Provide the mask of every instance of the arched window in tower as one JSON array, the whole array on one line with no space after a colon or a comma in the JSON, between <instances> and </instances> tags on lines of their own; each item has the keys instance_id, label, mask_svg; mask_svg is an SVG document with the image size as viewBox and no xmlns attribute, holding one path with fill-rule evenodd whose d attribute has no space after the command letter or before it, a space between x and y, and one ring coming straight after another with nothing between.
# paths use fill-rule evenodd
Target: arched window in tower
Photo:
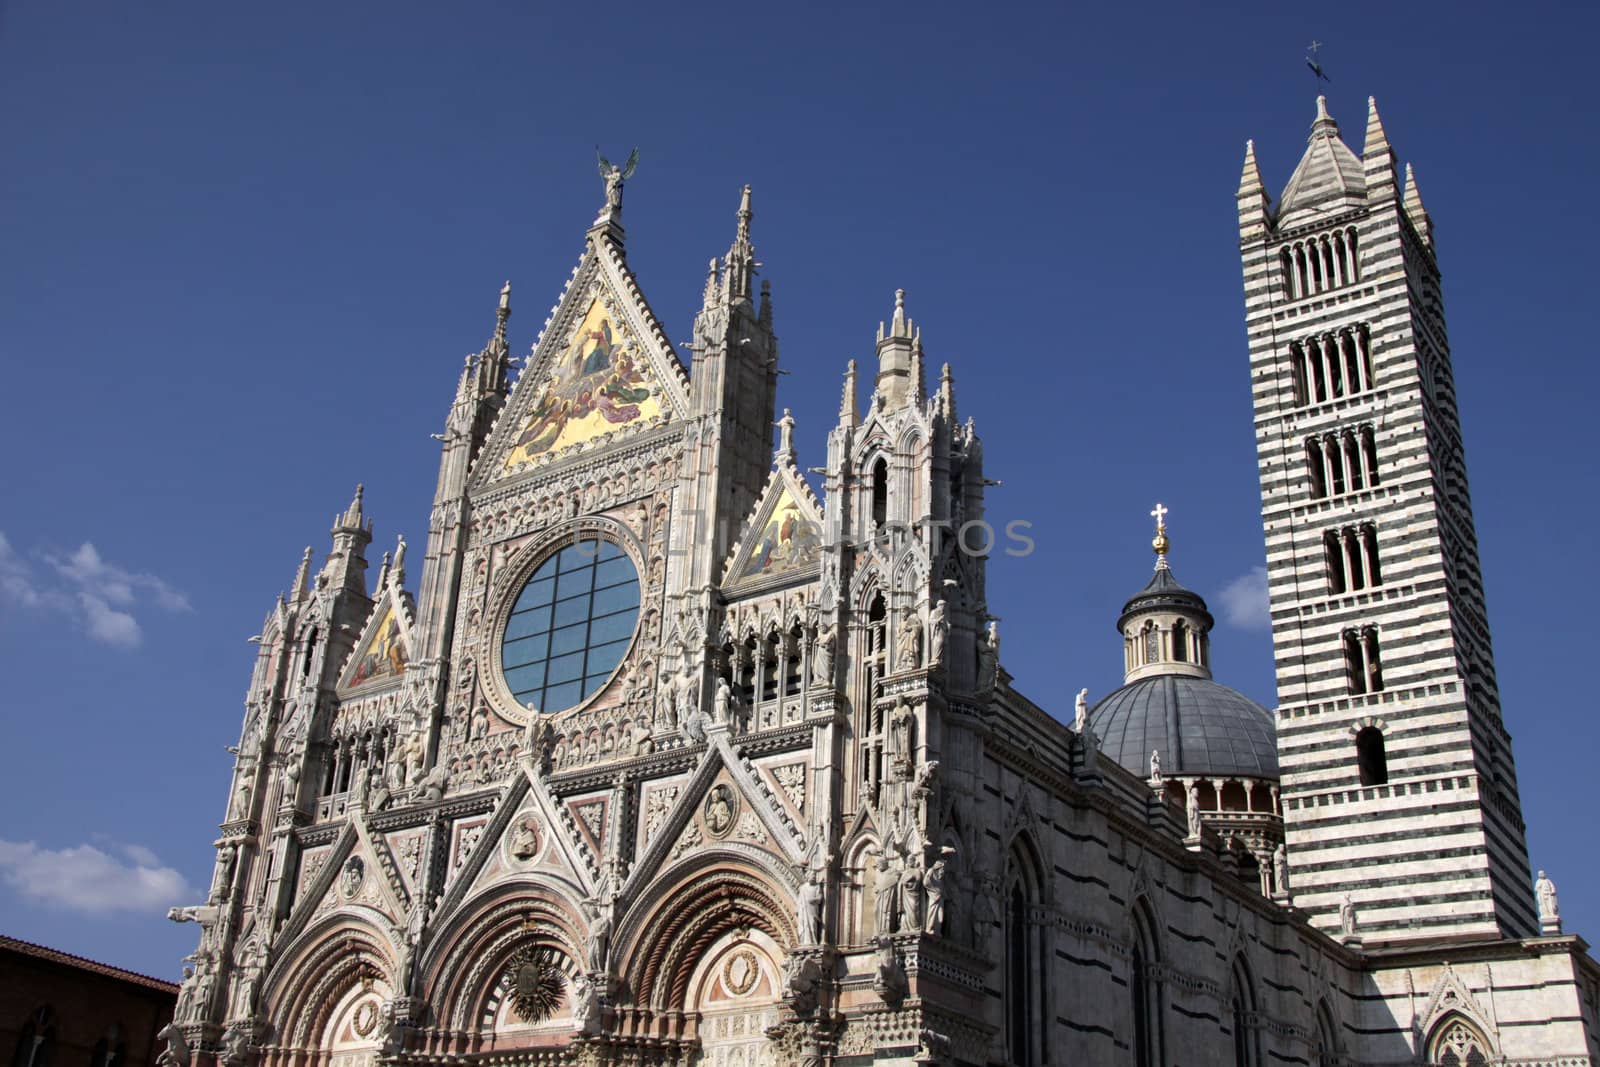
<instances>
[{"instance_id":1,"label":"arched window in tower","mask_svg":"<svg viewBox=\"0 0 1600 1067\"><path fill-rule=\"evenodd\" d=\"M1363 648L1365 654L1368 692L1380 692L1384 687L1377 628L1369 626L1362 630Z\"/></svg>"},{"instance_id":2,"label":"arched window in tower","mask_svg":"<svg viewBox=\"0 0 1600 1067\"><path fill-rule=\"evenodd\" d=\"M1376 454L1374 432L1370 426L1363 426L1359 432L1363 465L1367 475L1366 481L1368 487L1377 487L1380 483L1378 473L1378 460Z\"/></svg>"},{"instance_id":3,"label":"arched window in tower","mask_svg":"<svg viewBox=\"0 0 1600 1067\"><path fill-rule=\"evenodd\" d=\"M1256 1063L1250 1029L1250 1017L1255 1011L1253 988L1243 956L1236 958L1232 972L1232 995L1230 999L1231 1026L1233 1039L1235 1067L1252 1067Z\"/></svg>"},{"instance_id":4,"label":"arched window in tower","mask_svg":"<svg viewBox=\"0 0 1600 1067\"><path fill-rule=\"evenodd\" d=\"M873 464L871 478L872 510L873 530L879 530L885 525L887 518L889 472L886 460L881 457Z\"/></svg>"},{"instance_id":5,"label":"arched window in tower","mask_svg":"<svg viewBox=\"0 0 1600 1067\"><path fill-rule=\"evenodd\" d=\"M1440 1067L1486 1067L1489 1062L1489 1045L1480 1032L1458 1015L1450 1015L1436 1028L1434 1037L1430 1044L1429 1062Z\"/></svg>"},{"instance_id":6,"label":"arched window in tower","mask_svg":"<svg viewBox=\"0 0 1600 1067\"><path fill-rule=\"evenodd\" d=\"M1329 593L1335 595L1344 593L1347 588L1344 547L1339 531L1331 530L1324 533L1324 546L1327 569Z\"/></svg>"},{"instance_id":7,"label":"arched window in tower","mask_svg":"<svg viewBox=\"0 0 1600 1067\"><path fill-rule=\"evenodd\" d=\"M1306 453L1307 471L1311 497L1320 499L1328 496L1327 485L1322 439L1312 438L1306 441Z\"/></svg>"},{"instance_id":8,"label":"arched window in tower","mask_svg":"<svg viewBox=\"0 0 1600 1067\"><path fill-rule=\"evenodd\" d=\"M1180 620L1175 622L1172 631L1173 659L1178 662L1186 662L1190 661L1189 650L1189 631L1185 624Z\"/></svg>"},{"instance_id":9,"label":"arched window in tower","mask_svg":"<svg viewBox=\"0 0 1600 1067\"><path fill-rule=\"evenodd\" d=\"M1368 523L1360 527L1360 541L1367 585L1372 586L1380 584L1382 580L1378 551L1377 538L1375 525Z\"/></svg>"},{"instance_id":10,"label":"arched window in tower","mask_svg":"<svg viewBox=\"0 0 1600 1067\"><path fill-rule=\"evenodd\" d=\"M1358 251L1358 231L1352 226L1345 233L1346 242L1348 249L1350 269L1349 279L1353 282L1359 282L1361 277L1360 262Z\"/></svg>"},{"instance_id":11,"label":"arched window in tower","mask_svg":"<svg viewBox=\"0 0 1600 1067\"><path fill-rule=\"evenodd\" d=\"M1160 635L1153 622L1146 624L1144 631L1144 662L1148 664L1157 663L1161 661L1160 650Z\"/></svg>"},{"instance_id":12,"label":"arched window in tower","mask_svg":"<svg viewBox=\"0 0 1600 1067\"><path fill-rule=\"evenodd\" d=\"M1354 630L1345 630L1342 635L1342 640L1347 676L1347 684L1350 692L1357 695L1365 693L1365 672L1362 656L1362 646L1359 633Z\"/></svg>"},{"instance_id":13,"label":"arched window in tower","mask_svg":"<svg viewBox=\"0 0 1600 1067\"><path fill-rule=\"evenodd\" d=\"M1388 784L1388 777L1384 738L1382 732L1375 727L1369 725L1358 731L1356 735L1357 758L1360 782L1361 786L1374 786Z\"/></svg>"},{"instance_id":14,"label":"arched window in tower","mask_svg":"<svg viewBox=\"0 0 1600 1067\"><path fill-rule=\"evenodd\" d=\"M1292 300L1297 298L1293 275L1293 263L1290 249L1286 248L1281 251L1279 256L1280 276L1282 288L1282 294L1285 300Z\"/></svg>"},{"instance_id":15,"label":"arched window in tower","mask_svg":"<svg viewBox=\"0 0 1600 1067\"><path fill-rule=\"evenodd\" d=\"M800 623L795 623L785 637L783 648L785 675L783 692L787 696L799 695L802 683L801 651L804 646L804 636Z\"/></svg>"}]
</instances>

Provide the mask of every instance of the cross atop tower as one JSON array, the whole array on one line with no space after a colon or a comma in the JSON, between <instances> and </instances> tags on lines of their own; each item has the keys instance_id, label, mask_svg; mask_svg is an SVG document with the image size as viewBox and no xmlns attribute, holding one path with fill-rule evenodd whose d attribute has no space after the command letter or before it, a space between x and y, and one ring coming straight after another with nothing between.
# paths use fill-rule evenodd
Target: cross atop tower
<instances>
[{"instance_id":1,"label":"cross atop tower","mask_svg":"<svg viewBox=\"0 0 1600 1067\"><path fill-rule=\"evenodd\" d=\"M1167 555L1170 543L1166 533L1165 516L1170 512L1164 505L1158 502L1150 515L1156 519L1156 535L1152 542L1152 547L1158 557L1156 565L1158 569L1168 568Z\"/></svg>"}]
</instances>

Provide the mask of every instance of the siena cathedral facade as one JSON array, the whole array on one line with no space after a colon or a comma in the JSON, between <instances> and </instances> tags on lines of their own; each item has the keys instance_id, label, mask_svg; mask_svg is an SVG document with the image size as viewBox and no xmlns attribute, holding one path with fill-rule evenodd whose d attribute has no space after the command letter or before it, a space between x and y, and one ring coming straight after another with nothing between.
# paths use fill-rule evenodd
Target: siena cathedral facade
<instances>
[{"instance_id":1,"label":"siena cathedral facade","mask_svg":"<svg viewBox=\"0 0 1600 1067\"><path fill-rule=\"evenodd\" d=\"M463 368L445 424L426 546L368 561L373 531L360 490L264 621L208 900L171 914L200 928L163 1058L175 1067L366 1067L389 1065L954 1065L1600 1064L1600 972L1581 938L1562 932L1554 884L1529 869L1509 737L1500 717L1430 221L1409 168L1400 169L1374 105L1357 156L1321 102L1303 158L1279 198L1267 195L1249 149L1237 201L1280 706L1270 711L1212 679L1206 601L1177 582L1158 505L1154 571L1121 610L1126 685L1095 700L1063 689L1036 704L1012 687L985 589L986 558L1027 538L985 522L986 469L976 422L958 412L951 368L933 368L901 295L860 365L850 362L816 490L792 448L793 420L777 407L778 347L768 287L756 287L748 187L729 252L711 262L690 344L672 346L626 262L621 212L624 169L602 162L606 200L534 349L513 381L507 285L492 338Z\"/></svg>"}]
</instances>

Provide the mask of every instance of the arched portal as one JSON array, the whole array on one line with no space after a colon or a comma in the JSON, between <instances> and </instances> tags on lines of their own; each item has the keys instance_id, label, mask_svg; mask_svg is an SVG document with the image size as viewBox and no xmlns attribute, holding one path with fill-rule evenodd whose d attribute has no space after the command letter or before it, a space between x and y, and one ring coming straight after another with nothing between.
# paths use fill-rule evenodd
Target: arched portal
<instances>
[{"instance_id":1,"label":"arched portal","mask_svg":"<svg viewBox=\"0 0 1600 1067\"><path fill-rule=\"evenodd\" d=\"M326 1067L374 1067L386 1034L384 1022L384 1004L393 994L386 982L370 978L352 983L335 1001L316 1047L326 1051Z\"/></svg>"},{"instance_id":2,"label":"arched portal","mask_svg":"<svg viewBox=\"0 0 1600 1067\"><path fill-rule=\"evenodd\" d=\"M705 1067L777 1067L776 1049L765 1031L779 1021L782 986L781 968L782 948L770 937L757 929L746 932L730 931L708 947L691 977L686 1008L699 1014L700 1057L697 1062Z\"/></svg>"}]
</instances>

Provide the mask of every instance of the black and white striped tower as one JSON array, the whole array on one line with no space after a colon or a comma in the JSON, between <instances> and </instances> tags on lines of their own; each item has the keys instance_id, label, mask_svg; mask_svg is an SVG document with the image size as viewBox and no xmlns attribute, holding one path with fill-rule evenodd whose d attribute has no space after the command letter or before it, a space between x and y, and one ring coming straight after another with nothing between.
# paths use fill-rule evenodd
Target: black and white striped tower
<instances>
[{"instance_id":1,"label":"black and white striped tower","mask_svg":"<svg viewBox=\"0 0 1600 1067\"><path fill-rule=\"evenodd\" d=\"M1336 931L1347 895L1364 944L1432 938L1530 936L1537 932L1516 778L1496 685L1431 224L1408 166L1403 186L1375 104L1370 98L1363 154L1349 150L1320 97L1308 146L1274 209L1248 145L1238 199L1248 332L1279 704L1277 726L1282 792L1294 901L1322 928Z\"/></svg>"}]
</instances>

